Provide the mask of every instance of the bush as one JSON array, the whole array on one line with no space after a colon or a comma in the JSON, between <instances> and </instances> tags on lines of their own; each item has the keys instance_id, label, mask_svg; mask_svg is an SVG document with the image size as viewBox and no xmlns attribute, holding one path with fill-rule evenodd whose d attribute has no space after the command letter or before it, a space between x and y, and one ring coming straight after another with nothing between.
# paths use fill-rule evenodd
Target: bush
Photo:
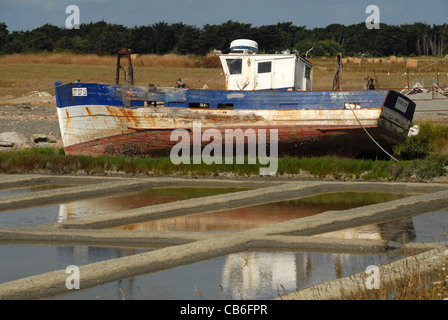
<instances>
[{"instance_id":1,"label":"bush","mask_svg":"<svg viewBox=\"0 0 448 320\"><path fill-rule=\"evenodd\" d=\"M400 158L404 160L423 159L431 155L437 153L442 154L446 153L446 149L448 141L448 127L446 126L430 124L421 124L419 134L417 135L409 137L404 143L394 148L394 153Z\"/></svg>"},{"instance_id":2,"label":"bush","mask_svg":"<svg viewBox=\"0 0 448 320\"><path fill-rule=\"evenodd\" d=\"M426 159L424 160L418 160L410 162L404 169L403 174L405 178L409 177L414 178L425 179L429 179L440 176L446 173L446 170L436 162Z\"/></svg>"}]
</instances>

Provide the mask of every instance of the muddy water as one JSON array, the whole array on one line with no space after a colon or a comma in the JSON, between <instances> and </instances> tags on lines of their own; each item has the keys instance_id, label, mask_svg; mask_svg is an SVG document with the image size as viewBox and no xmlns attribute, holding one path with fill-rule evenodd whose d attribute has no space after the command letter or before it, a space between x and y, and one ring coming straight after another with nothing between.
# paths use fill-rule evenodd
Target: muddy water
<instances>
[{"instance_id":1,"label":"muddy water","mask_svg":"<svg viewBox=\"0 0 448 320\"><path fill-rule=\"evenodd\" d=\"M9 196L15 196L13 195L28 193L36 191L41 191L57 189L62 188L76 186L73 184L44 184L36 186L20 187L16 188L0 189L0 197Z\"/></svg>"},{"instance_id":2,"label":"muddy water","mask_svg":"<svg viewBox=\"0 0 448 320\"><path fill-rule=\"evenodd\" d=\"M23 209L0 212L0 228L4 228L28 226L35 226L41 224L55 223L73 219L77 219L91 215L102 214L106 214L110 212L118 212L142 207L187 199L192 198L246 190L241 188L188 188L155 188L142 191L117 195L64 202L56 205L40 206L27 209ZM5 190L3 191L14 192L19 192L14 189ZM20 191L28 192L28 189Z\"/></svg>"},{"instance_id":3,"label":"muddy water","mask_svg":"<svg viewBox=\"0 0 448 320\"><path fill-rule=\"evenodd\" d=\"M229 210L199 214L194 214L145 222L117 228L115 229L144 230L171 231L190 231L194 232L213 231L229 231L244 230L278 223L293 219L301 218L310 216L331 210L343 210L366 205L394 200L409 195L385 193L365 193L345 192L343 193L332 193L299 199L274 203L253 206Z\"/></svg>"},{"instance_id":4,"label":"muddy water","mask_svg":"<svg viewBox=\"0 0 448 320\"><path fill-rule=\"evenodd\" d=\"M433 242L440 243L448 243L448 208L418 215L377 224L372 224L359 227L340 230L336 232L331 232L315 236L351 239L380 239L394 241L400 243L418 242L429 243Z\"/></svg>"},{"instance_id":5,"label":"muddy water","mask_svg":"<svg viewBox=\"0 0 448 320\"><path fill-rule=\"evenodd\" d=\"M407 195L384 193L348 193L333 193L295 200L247 207L233 210L228 210L212 213L192 215L154 221L121 227L128 229L175 231L224 231L241 230L281 222L292 219L304 217L320 213L329 210L342 210L365 205L393 200ZM192 198L246 190L241 188L186 188L156 188L138 192L66 202L54 205L42 206L24 209L0 212L0 228L18 227L54 223L112 212L116 212Z\"/></svg>"}]
</instances>

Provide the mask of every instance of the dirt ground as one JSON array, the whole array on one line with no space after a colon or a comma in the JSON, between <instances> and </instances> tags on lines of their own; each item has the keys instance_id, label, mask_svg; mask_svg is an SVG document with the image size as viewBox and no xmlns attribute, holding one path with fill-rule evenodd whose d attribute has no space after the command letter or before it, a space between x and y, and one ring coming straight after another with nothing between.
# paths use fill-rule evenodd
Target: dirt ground
<instances>
[{"instance_id":1,"label":"dirt ground","mask_svg":"<svg viewBox=\"0 0 448 320\"><path fill-rule=\"evenodd\" d=\"M51 142L52 147L62 147L62 143L61 139L56 107L51 106L18 105L0 106L0 136L3 132L0 142L9 143L11 138L9 138L3 133L16 133L23 139L20 141L13 141L17 148L19 144L25 147L47 146ZM5 152L10 150L7 148L3 147Z\"/></svg>"}]
</instances>

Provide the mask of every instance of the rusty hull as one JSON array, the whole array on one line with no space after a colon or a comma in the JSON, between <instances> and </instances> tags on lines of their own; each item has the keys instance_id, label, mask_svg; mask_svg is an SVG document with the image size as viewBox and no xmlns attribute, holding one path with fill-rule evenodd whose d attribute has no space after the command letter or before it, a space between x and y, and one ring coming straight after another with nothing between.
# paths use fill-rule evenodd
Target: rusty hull
<instances>
[{"instance_id":1,"label":"rusty hull","mask_svg":"<svg viewBox=\"0 0 448 320\"><path fill-rule=\"evenodd\" d=\"M404 141L405 137L399 133L400 127L383 116L383 109L335 110L215 110L195 108L145 107L137 108L93 105L79 106L58 109L61 132L66 154L98 155L169 156L171 149L180 141L171 139L171 134L174 129L183 129L189 132L191 144L193 140L193 122L201 123L201 135L208 129L216 129L224 139L227 130L241 129L243 133L250 128L256 132L261 129L276 130L278 137L278 155L311 156L327 155L350 156L357 156L370 152L376 148L375 144L363 130L368 130L371 136L385 147L395 145ZM211 141L202 141L202 147L208 145Z\"/></svg>"}]
</instances>

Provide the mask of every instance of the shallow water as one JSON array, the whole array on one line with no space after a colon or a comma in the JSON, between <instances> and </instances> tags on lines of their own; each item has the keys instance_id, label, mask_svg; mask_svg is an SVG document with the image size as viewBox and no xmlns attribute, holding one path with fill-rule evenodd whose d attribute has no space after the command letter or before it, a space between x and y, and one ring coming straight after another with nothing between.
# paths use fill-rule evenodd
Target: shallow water
<instances>
[{"instance_id":1,"label":"shallow water","mask_svg":"<svg viewBox=\"0 0 448 320\"><path fill-rule=\"evenodd\" d=\"M371 264L369 259L375 259L376 255L340 255L312 253L290 253L286 252L266 253L258 253L252 252L235 254L165 271L158 272L154 274L138 276L133 278L136 286L150 288L153 282L161 281L168 278L164 294L167 298L172 295L171 290L177 292L180 288L170 288L169 283L175 280L168 280L177 277L178 273L191 280L182 294L186 294L193 284L205 288L204 294L210 292L210 286L214 289L217 283L230 283L235 276L233 269L242 270L241 266L237 266L250 258L250 270L257 270L257 277L266 277L266 281L279 276L283 273L290 274L291 270L299 270L304 264L312 267L305 268L308 272L301 271L298 277L288 276L289 281L282 281L283 287L287 282L291 288L293 279L298 283L299 289L303 284L314 283L313 278L326 277L330 274L341 276L347 275L337 264L325 267L327 271L322 274L324 268L321 263L329 264L329 261L360 261ZM58 269L63 269L70 265L81 265L125 256L147 251L143 249L90 246L66 246L46 245L2 244L0 248L0 283L17 279ZM448 213L448 209L421 214L402 221L381 224L382 238L389 238L394 234L396 241L408 237L405 242L447 242ZM108 299L113 297L116 293L107 293L108 290L119 285L109 284L97 289L97 294L88 297L93 298L98 295ZM218 275L214 275L213 279L207 280L211 275L216 273L213 268L224 270L226 264L227 273L221 272L219 276L221 280L217 280ZM234 295L239 291L228 284L226 293ZM366 236L373 230L373 225L365 227L363 231ZM285 267L285 271L277 272L277 276L272 276L274 265L276 269ZM265 281L257 280L262 286ZM119 282L125 284L130 279ZM188 280L179 280L180 284ZM135 298L140 298L139 293ZM140 278L143 282L139 284ZM221 279L228 279L227 282Z\"/></svg>"},{"instance_id":2,"label":"shallow water","mask_svg":"<svg viewBox=\"0 0 448 320\"><path fill-rule=\"evenodd\" d=\"M388 263L402 258L401 256L338 254L324 253L258 252L242 252L216 258L201 262L154 273L141 275L113 282L97 287L79 291L75 290L51 299L120 299L135 300L141 299L156 300L181 300L186 299L197 300L220 299L248 299L252 300L263 299L270 299L327 281L347 276L358 272L365 271L368 265Z\"/></svg>"},{"instance_id":3,"label":"shallow water","mask_svg":"<svg viewBox=\"0 0 448 320\"><path fill-rule=\"evenodd\" d=\"M114 228L118 229L141 230L172 231L189 231L193 232L216 231L229 231L244 230L278 223L293 219L301 218L310 216L331 210L344 210L356 207L398 199L409 195L385 193L365 193L343 192L341 193L331 193L299 199L259 205L227 210L222 210L215 212L188 215L145 222Z\"/></svg>"},{"instance_id":4,"label":"shallow water","mask_svg":"<svg viewBox=\"0 0 448 320\"><path fill-rule=\"evenodd\" d=\"M327 237L332 237L350 239L358 238L359 239L380 239L398 242L398 243L419 242L431 243L429 242L448 243L448 208L445 209L422 214L377 224L372 224L354 228L344 229L339 231L322 234L316 236Z\"/></svg>"},{"instance_id":5,"label":"shallow water","mask_svg":"<svg viewBox=\"0 0 448 320\"><path fill-rule=\"evenodd\" d=\"M0 212L0 228L6 228L28 226L56 223L72 219L77 219L91 215L102 214L106 214L110 212L118 212L142 207L152 205L165 203L192 198L246 190L241 188L188 188L154 188L138 192L126 193L116 195L70 201L46 206L40 206L24 209L12 210Z\"/></svg>"},{"instance_id":6,"label":"shallow water","mask_svg":"<svg viewBox=\"0 0 448 320\"><path fill-rule=\"evenodd\" d=\"M2 244L0 247L0 283L11 281L30 276L65 268L70 265L82 265L117 258L147 251L143 249L106 247L94 246L72 246L13 244Z\"/></svg>"},{"instance_id":7,"label":"shallow water","mask_svg":"<svg viewBox=\"0 0 448 320\"><path fill-rule=\"evenodd\" d=\"M41 184L43 185L29 186L24 187L10 188L0 189L0 197L9 196L28 193L38 191L52 190L55 189L70 187L77 186L73 184Z\"/></svg>"},{"instance_id":8,"label":"shallow water","mask_svg":"<svg viewBox=\"0 0 448 320\"><path fill-rule=\"evenodd\" d=\"M318 253L268 252L241 252L163 271L131 277L86 290L76 290L52 299L154 299L269 299L323 282L365 270L368 265L387 263L401 258L401 256ZM319 196L206 214L190 215L174 219L166 219L138 225L154 230L211 231L240 230L312 215L329 210L339 210L397 199L408 195L384 193L333 193ZM163 188L128 194L72 202L58 205L46 206L0 213L0 227L30 225L80 218L87 215L119 211L154 204L225 192L234 192L242 189L180 188ZM0 283L59 269L64 269L70 265L81 265L125 256L147 251L142 249L89 246L8 244L0 246ZM334 233L318 236L339 236L349 238L385 239L402 242L424 242L445 241L448 222L448 208L390 222L345 230L338 235Z\"/></svg>"},{"instance_id":9,"label":"shallow water","mask_svg":"<svg viewBox=\"0 0 448 320\"><path fill-rule=\"evenodd\" d=\"M122 227L128 229L176 231L208 231L241 230L281 222L292 219L304 217L320 213L329 210L342 210L365 205L393 200L408 195L384 193L360 193L346 192L344 193L332 193L300 199L247 207L231 210L226 210L213 213L191 215L140 223ZM73 219L78 219L93 215L106 214L110 212L118 212L153 205L193 198L247 190L240 188L198 188L185 187L181 188L154 188L143 191L65 202L58 204L0 212L0 228L7 228L56 223Z\"/></svg>"}]
</instances>

